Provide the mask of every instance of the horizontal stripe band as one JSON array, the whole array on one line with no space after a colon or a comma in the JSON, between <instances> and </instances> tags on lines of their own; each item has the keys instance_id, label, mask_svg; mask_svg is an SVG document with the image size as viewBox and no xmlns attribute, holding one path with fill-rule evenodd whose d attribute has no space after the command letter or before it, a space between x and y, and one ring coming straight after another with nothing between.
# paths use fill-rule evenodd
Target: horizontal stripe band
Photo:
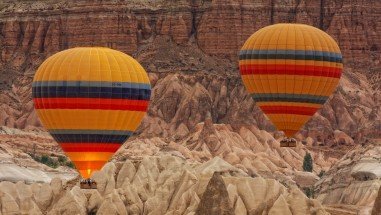
<instances>
[{"instance_id":1,"label":"horizontal stripe band","mask_svg":"<svg viewBox=\"0 0 381 215\"><path fill-rule=\"evenodd\" d=\"M132 131L120 130L100 130L74 129L50 129L47 131L51 134L92 134L90 135L94 134L101 135L99 134L106 135L132 135L133 133Z\"/></svg>"},{"instance_id":2,"label":"horizontal stripe band","mask_svg":"<svg viewBox=\"0 0 381 215\"><path fill-rule=\"evenodd\" d=\"M293 65L266 65L262 64L260 65L240 65L240 69L241 75L260 74L268 74L272 75L277 74L294 75L317 76L340 78L341 76L342 69L340 68L320 66Z\"/></svg>"},{"instance_id":3,"label":"horizontal stripe band","mask_svg":"<svg viewBox=\"0 0 381 215\"><path fill-rule=\"evenodd\" d=\"M320 61L308 60L300 61L302 60L284 59L248 59L244 60L240 60L238 65L258 64L284 65L284 64L289 65L299 65L318 66L326 66L343 69L343 65L342 63L328 62Z\"/></svg>"},{"instance_id":4,"label":"horizontal stripe band","mask_svg":"<svg viewBox=\"0 0 381 215\"><path fill-rule=\"evenodd\" d=\"M310 76L292 75L294 76L282 75L242 75L241 77L244 84L249 94L277 93L292 94L309 94L317 96L330 96L336 87L340 79L336 78L328 77Z\"/></svg>"},{"instance_id":5,"label":"horizontal stripe band","mask_svg":"<svg viewBox=\"0 0 381 215\"><path fill-rule=\"evenodd\" d=\"M241 50L239 55L239 59L241 60L250 59L283 59L306 60L311 60L320 61L335 62L340 63L342 62L342 58L341 54L339 55L336 53L316 51L292 50Z\"/></svg>"},{"instance_id":6,"label":"horizontal stripe band","mask_svg":"<svg viewBox=\"0 0 381 215\"><path fill-rule=\"evenodd\" d=\"M303 103L301 102L257 102L256 105L261 106L297 106L297 107L299 106L315 108L319 109L322 105L320 104Z\"/></svg>"},{"instance_id":7,"label":"horizontal stripe band","mask_svg":"<svg viewBox=\"0 0 381 215\"><path fill-rule=\"evenodd\" d=\"M301 106L300 107L294 106L260 106L261 110L267 114L267 113L284 114L291 114L306 115L311 116L315 114L318 109L318 108L305 107Z\"/></svg>"},{"instance_id":8,"label":"horizontal stripe band","mask_svg":"<svg viewBox=\"0 0 381 215\"><path fill-rule=\"evenodd\" d=\"M312 117L304 115L288 114L266 114L271 120L273 122L282 122L287 121L291 122L291 121L296 123L301 122L301 123L306 121L310 119Z\"/></svg>"},{"instance_id":9,"label":"horizontal stripe band","mask_svg":"<svg viewBox=\"0 0 381 215\"><path fill-rule=\"evenodd\" d=\"M79 143L77 144L84 143L90 143L94 142L101 143L123 143L131 136L129 135L113 135L93 134L51 134L55 140L59 143Z\"/></svg>"},{"instance_id":10,"label":"horizontal stripe band","mask_svg":"<svg viewBox=\"0 0 381 215\"><path fill-rule=\"evenodd\" d=\"M44 127L49 130L52 129L63 129L106 130L122 130L135 131L139 125L142 119L146 113L140 111L118 110L94 110L72 109L36 109L36 111L43 124Z\"/></svg>"},{"instance_id":11,"label":"horizontal stripe band","mask_svg":"<svg viewBox=\"0 0 381 215\"><path fill-rule=\"evenodd\" d=\"M240 54L283 54L287 55L287 54L306 55L325 56L331 57L342 58L342 54L341 53L329 52L325 51L309 50L302 50L282 49L247 49L245 50L240 50Z\"/></svg>"},{"instance_id":12,"label":"horizontal stripe band","mask_svg":"<svg viewBox=\"0 0 381 215\"><path fill-rule=\"evenodd\" d=\"M268 101L284 102L282 101L291 102L303 102L307 103L324 104L328 98L328 96L317 96L305 94L270 94L272 93L264 94L254 94L256 93L252 94L252 98L257 102Z\"/></svg>"},{"instance_id":13,"label":"horizontal stripe band","mask_svg":"<svg viewBox=\"0 0 381 215\"><path fill-rule=\"evenodd\" d=\"M32 92L33 98L53 98L57 97L70 98L108 98L121 99L144 100L150 100L151 89L126 88L112 87L85 87L63 86L59 87L53 86L51 87L33 87Z\"/></svg>"},{"instance_id":14,"label":"horizontal stripe band","mask_svg":"<svg viewBox=\"0 0 381 215\"><path fill-rule=\"evenodd\" d=\"M240 60L243 59L284 59L303 60L307 60L324 61L331 62L342 63L342 60L337 58L327 57L318 56L300 55L285 55L279 54L281 55L272 54L274 55L240 55Z\"/></svg>"},{"instance_id":15,"label":"horizontal stripe band","mask_svg":"<svg viewBox=\"0 0 381 215\"><path fill-rule=\"evenodd\" d=\"M60 145L63 151L68 152L111 152L113 153L117 151L122 145L123 144L117 143L106 143L108 144L102 143L80 143L82 144L74 143L61 143Z\"/></svg>"},{"instance_id":16,"label":"horizontal stripe band","mask_svg":"<svg viewBox=\"0 0 381 215\"><path fill-rule=\"evenodd\" d=\"M118 82L98 81L35 81L32 83L32 87L99 87L104 88L102 87L109 88L126 88L145 89L150 90L152 86L148 83L144 83L124 82Z\"/></svg>"},{"instance_id":17,"label":"horizontal stripe band","mask_svg":"<svg viewBox=\"0 0 381 215\"><path fill-rule=\"evenodd\" d=\"M311 117L310 115L306 115L288 114L275 114L267 113L266 116L268 117L278 130L291 129L295 130L299 130Z\"/></svg>"},{"instance_id":18,"label":"horizontal stripe band","mask_svg":"<svg viewBox=\"0 0 381 215\"><path fill-rule=\"evenodd\" d=\"M141 111L146 111L148 106L148 101L146 100L115 99L92 98L34 98L33 101L36 109L91 109L114 110L120 110Z\"/></svg>"},{"instance_id":19,"label":"horizontal stripe band","mask_svg":"<svg viewBox=\"0 0 381 215\"><path fill-rule=\"evenodd\" d=\"M69 157L71 161L103 161L101 160L107 161L112 157L114 153L112 152L89 152L85 153L81 152L65 152L65 154Z\"/></svg>"},{"instance_id":20,"label":"horizontal stripe band","mask_svg":"<svg viewBox=\"0 0 381 215\"><path fill-rule=\"evenodd\" d=\"M103 160L94 160L92 161L73 161L73 162L76 167L76 169L81 170L87 170L89 169L93 171L96 170L100 170L107 161Z\"/></svg>"}]
</instances>

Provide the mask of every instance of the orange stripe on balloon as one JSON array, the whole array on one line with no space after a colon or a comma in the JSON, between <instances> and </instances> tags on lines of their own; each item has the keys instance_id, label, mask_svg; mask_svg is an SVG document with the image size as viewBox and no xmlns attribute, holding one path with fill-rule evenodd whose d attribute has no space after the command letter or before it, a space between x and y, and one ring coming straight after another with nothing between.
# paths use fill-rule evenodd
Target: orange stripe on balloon
<instances>
[{"instance_id":1,"label":"orange stripe on balloon","mask_svg":"<svg viewBox=\"0 0 381 215\"><path fill-rule=\"evenodd\" d=\"M80 173L83 178L89 178L92 173L92 172L100 170L104 165L108 161L101 161L97 160L99 161L72 161L74 164L76 168Z\"/></svg>"},{"instance_id":2,"label":"orange stripe on balloon","mask_svg":"<svg viewBox=\"0 0 381 215\"><path fill-rule=\"evenodd\" d=\"M73 161L89 161L96 160L94 161L100 160L100 161L104 160L107 161L113 156L114 152L107 152L99 151L97 152L85 152L87 153L81 152L65 152L66 155Z\"/></svg>"},{"instance_id":3,"label":"orange stripe on balloon","mask_svg":"<svg viewBox=\"0 0 381 215\"><path fill-rule=\"evenodd\" d=\"M103 166L107 161L103 161L103 160L101 161L73 161L73 162L75 165L77 169L101 169Z\"/></svg>"},{"instance_id":4,"label":"orange stripe on balloon","mask_svg":"<svg viewBox=\"0 0 381 215\"><path fill-rule=\"evenodd\" d=\"M85 178L89 178L90 176L93 171L100 170L104 165L107 161L73 161L73 162L75 166L79 171L82 177Z\"/></svg>"},{"instance_id":5,"label":"orange stripe on balloon","mask_svg":"<svg viewBox=\"0 0 381 215\"><path fill-rule=\"evenodd\" d=\"M146 111L148 106L148 101L142 100L117 99L91 98L34 98L33 100L36 109L91 109L114 110L121 110L142 111Z\"/></svg>"}]
</instances>

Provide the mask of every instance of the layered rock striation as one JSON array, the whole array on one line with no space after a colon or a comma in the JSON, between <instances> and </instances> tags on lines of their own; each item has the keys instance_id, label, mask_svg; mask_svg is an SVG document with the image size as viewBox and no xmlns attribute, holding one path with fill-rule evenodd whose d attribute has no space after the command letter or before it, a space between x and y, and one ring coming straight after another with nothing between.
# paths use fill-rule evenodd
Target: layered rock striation
<instances>
[{"instance_id":1,"label":"layered rock striation","mask_svg":"<svg viewBox=\"0 0 381 215\"><path fill-rule=\"evenodd\" d=\"M238 76L237 53L246 38L261 27L277 22L298 22L313 25L326 31L337 40L343 52L345 61L344 76L336 93L324 107L305 127L304 137L311 136L317 144L321 138L333 140L335 130L344 131L351 139L379 136L381 128L379 85L380 55L380 15L380 3L368 0L364 2L354 1L348 2L344 0L336 2L322 1L313 2L303 1L289 2L267 1L187 1L119 1L115 2L93 1L68 1L59 2L51 1L2 1L0 8L0 81L0 98L1 102L0 117L0 124L11 127L24 128L31 126L41 126L32 107L30 84L34 73L39 64L47 57L58 51L75 46L107 46L134 55L151 74L151 79L155 86L149 116L155 119L146 121L149 123L166 122L171 128L161 134L173 135L181 124L181 130L192 130L194 125L203 121L206 112L210 112L214 123L227 122L253 124L271 131L273 128L246 93ZM190 116L189 120L179 114ZM186 107L187 101L194 104ZM327 144L335 145L338 141ZM148 131L141 128L143 133Z\"/></svg>"}]
</instances>

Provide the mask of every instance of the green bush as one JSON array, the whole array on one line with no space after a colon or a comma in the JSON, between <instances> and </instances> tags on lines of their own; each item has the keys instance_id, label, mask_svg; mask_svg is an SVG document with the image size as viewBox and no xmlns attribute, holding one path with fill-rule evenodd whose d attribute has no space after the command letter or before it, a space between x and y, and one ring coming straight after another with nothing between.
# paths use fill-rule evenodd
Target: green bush
<instances>
[{"instance_id":1,"label":"green bush","mask_svg":"<svg viewBox=\"0 0 381 215\"><path fill-rule=\"evenodd\" d=\"M73 163L74 162L68 161L67 161L65 165L69 167L74 169L75 167Z\"/></svg>"},{"instance_id":2,"label":"green bush","mask_svg":"<svg viewBox=\"0 0 381 215\"><path fill-rule=\"evenodd\" d=\"M66 163L67 159L65 156L59 156L58 158L58 162L61 163Z\"/></svg>"},{"instance_id":3,"label":"green bush","mask_svg":"<svg viewBox=\"0 0 381 215\"><path fill-rule=\"evenodd\" d=\"M42 155L42 156L40 160L41 163L45 164L49 163L50 157L49 157L46 155Z\"/></svg>"},{"instance_id":4,"label":"green bush","mask_svg":"<svg viewBox=\"0 0 381 215\"><path fill-rule=\"evenodd\" d=\"M303 170L307 172L312 172L313 170L313 161L311 156L310 153L306 153L305 158L304 156L303 166Z\"/></svg>"},{"instance_id":5,"label":"green bush","mask_svg":"<svg viewBox=\"0 0 381 215\"><path fill-rule=\"evenodd\" d=\"M29 153L30 156L36 161L44 164L50 167L55 168L59 167L60 166L66 166L71 168L75 168L74 164L70 161L69 162L65 156L58 156L57 160L56 158L55 160L54 156L44 155L40 156Z\"/></svg>"},{"instance_id":6,"label":"green bush","mask_svg":"<svg viewBox=\"0 0 381 215\"><path fill-rule=\"evenodd\" d=\"M59 165L59 164L56 160L52 158L47 155L43 155L40 157L35 155L33 156L31 155L32 158L36 161L44 164L48 166L53 168L57 168Z\"/></svg>"}]
</instances>

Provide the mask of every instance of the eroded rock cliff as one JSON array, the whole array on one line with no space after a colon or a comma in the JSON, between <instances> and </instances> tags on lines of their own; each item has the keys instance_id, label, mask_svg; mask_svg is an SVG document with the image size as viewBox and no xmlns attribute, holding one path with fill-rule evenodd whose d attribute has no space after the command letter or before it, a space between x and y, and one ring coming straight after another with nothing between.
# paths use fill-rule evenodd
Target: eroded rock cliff
<instances>
[{"instance_id":1,"label":"eroded rock cliff","mask_svg":"<svg viewBox=\"0 0 381 215\"><path fill-rule=\"evenodd\" d=\"M0 66L0 98L1 102L0 117L0 124L20 128L40 125L33 110L30 85L34 73L39 64L47 57L60 50L77 46L106 46L120 50L135 56L151 74L151 79L155 86L147 123L164 122L162 135L173 135L177 130L181 131L192 130L195 124L203 121L206 112L211 112L213 123L228 122L235 124L255 124L259 127L271 131L272 127L246 93L238 76L237 52L249 35L264 26L279 22L298 22L313 25L326 31L338 41L344 55L345 63L344 76L337 91L326 105L307 125L302 133L303 137L310 136L315 144L321 143L320 139L330 140L329 145L340 144L333 138L335 130L343 131L353 139L360 139L365 136L379 136L381 128L381 110L379 88L380 72L380 50L381 38L378 33L381 27L380 13L381 3L377 1L282 1L265 0L261 1L228 1L224 0L208 1L116 1L112 2L96 1L48 1L2 1L0 8L0 47L1 51ZM142 126L141 132L148 133Z\"/></svg>"},{"instance_id":2,"label":"eroded rock cliff","mask_svg":"<svg viewBox=\"0 0 381 215\"><path fill-rule=\"evenodd\" d=\"M332 205L354 205L360 208L362 207L370 212L378 193L381 183L381 143L379 140L373 142L365 147L357 146L334 164L332 168L324 175L322 179L315 184L315 190L318 195L317 199L321 200L323 204ZM377 206L380 203L376 203Z\"/></svg>"}]
</instances>

